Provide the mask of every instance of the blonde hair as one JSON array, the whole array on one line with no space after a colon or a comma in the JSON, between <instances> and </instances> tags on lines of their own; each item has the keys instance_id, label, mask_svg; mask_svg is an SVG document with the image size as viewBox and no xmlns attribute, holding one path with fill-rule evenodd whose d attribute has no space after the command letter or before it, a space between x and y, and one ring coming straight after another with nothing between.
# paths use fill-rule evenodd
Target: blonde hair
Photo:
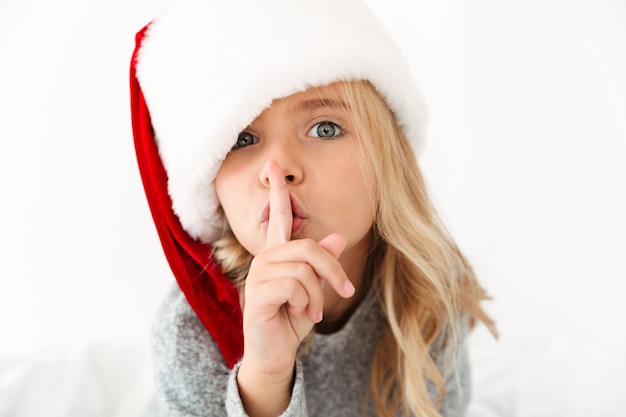
<instances>
[{"instance_id":1,"label":"blonde hair","mask_svg":"<svg viewBox=\"0 0 626 417\"><path fill-rule=\"evenodd\" d=\"M353 113L360 150L366 165L372 171L375 183L377 207L371 256L373 260L372 282L386 320L383 336L378 344L372 365L370 391L378 416L393 416L398 409L417 415L440 417L437 408L445 396L445 385L433 357L445 345L452 354L456 349L458 326L469 317L470 328L476 320L483 321L495 335L493 323L480 307L479 302L486 297L469 264L442 225L428 196L424 182L410 146L389 108L370 83L365 81L335 83ZM242 294L246 276L252 257L231 234L213 243L213 255L225 274L231 278ZM439 389L439 399L434 405L426 388L429 382ZM449 357L443 363L452 364Z\"/></svg>"}]
</instances>

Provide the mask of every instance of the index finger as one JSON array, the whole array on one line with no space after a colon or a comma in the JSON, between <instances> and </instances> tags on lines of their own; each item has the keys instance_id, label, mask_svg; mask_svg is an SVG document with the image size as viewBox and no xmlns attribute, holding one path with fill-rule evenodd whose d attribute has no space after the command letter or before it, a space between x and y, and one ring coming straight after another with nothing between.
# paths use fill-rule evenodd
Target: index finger
<instances>
[{"instance_id":1,"label":"index finger","mask_svg":"<svg viewBox=\"0 0 626 417\"><path fill-rule=\"evenodd\" d=\"M269 204L270 206L265 248L271 248L282 244L290 240L293 220L291 201L285 178L283 171L276 161L271 159L266 162L266 166L270 188L269 195Z\"/></svg>"}]
</instances>

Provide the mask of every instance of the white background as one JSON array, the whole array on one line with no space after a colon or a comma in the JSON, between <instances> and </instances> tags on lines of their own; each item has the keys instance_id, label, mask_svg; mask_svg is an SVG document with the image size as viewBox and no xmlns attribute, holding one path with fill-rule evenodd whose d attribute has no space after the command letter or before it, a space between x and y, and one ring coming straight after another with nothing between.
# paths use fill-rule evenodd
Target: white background
<instances>
[{"instance_id":1,"label":"white background","mask_svg":"<svg viewBox=\"0 0 626 417\"><path fill-rule=\"evenodd\" d=\"M538 1L461 0L400 2L371 0L405 49L432 110L429 137L421 162L440 212L494 300L484 305L497 321L502 338L496 344L481 327L472 337L472 353L477 369L477 398L490 396L487 380L534 360L538 370L549 370L555 358L574 358L553 371L585 379L577 372L626 348L626 2L614 0ZM172 281L144 197L134 158L128 100L128 69L136 32L155 15L163 1L96 0L30 1L0 0L0 359L28 355L55 347L70 350L99 343L145 345L154 309ZM606 368L626 371L623 360ZM545 374L534 381L535 385L548 384Z\"/></svg>"}]
</instances>

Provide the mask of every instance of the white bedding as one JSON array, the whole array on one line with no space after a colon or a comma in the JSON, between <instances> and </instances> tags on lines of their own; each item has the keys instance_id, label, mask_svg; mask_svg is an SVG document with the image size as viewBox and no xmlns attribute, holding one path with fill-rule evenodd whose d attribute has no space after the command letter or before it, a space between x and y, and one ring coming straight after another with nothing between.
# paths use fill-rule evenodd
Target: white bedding
<instances>
[{"instance_id":1,"label":"white bedding","mask_svg":"<svg viewBox=\"0 0 626 417\"><path fill-rule=\"evenodd\" d=\"M626 371L626 356L621 349L554 349L532 352L498 351L497 347L485 349L471 349L474 393L467 417L626 417L626 400L624 378ZM50 349L25 358L0 361L0 417L126 417L141 416L153 391L149 354L146 346L132 345L92 345L78 349Z\"/></svg>"},{"instance_id":2,"label":"white bedding","mask_svg":"<svg viewBox=\"0 0 626 417\"><path fill-rule=\"evenodd\" d=\"M556 349L532 352L473 352L474 394L468 417L626 417L626 401L624 377L626 373L626 355L622 349L582 349L560 350Z\"/></svg>"},{"instance_id":3,"label":"white bedding","mask_svg":"<svg viewBox=\"0 0 626 417\"><path fill-rule=\"evenodd\" d=\"M94 345L76 349L61 348L45 350L27 357L0 361L0 416L5 417L120 417L141 416L153 389L148 349L143 346Z\"/></svg>"}]
</instances>

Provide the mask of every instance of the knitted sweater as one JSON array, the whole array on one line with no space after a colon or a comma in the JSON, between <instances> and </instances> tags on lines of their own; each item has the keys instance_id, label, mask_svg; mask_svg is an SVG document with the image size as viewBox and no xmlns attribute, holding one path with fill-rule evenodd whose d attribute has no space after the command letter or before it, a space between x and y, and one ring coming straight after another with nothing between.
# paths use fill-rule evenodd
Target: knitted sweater
<instances>
[{"instance_id":1,"label":"knitted sweater","mask_svg":"<svg viewBox=\"0 0 626 417\"><path fill-rule=\"evenodd\" d=\"M174 286L165 299L157 313L152 331L153 357L156 375L157 393L146 415L156 417L226 416L233 417L246 416L239 394L236 379L237 367L229 369L217 345L196 316L178 287ZM290 404L281 417L344 417L364 415L364 403L370 380L370 364L385 321L371 293L364 299L345 325L337 332L327 335L316 334L310 346L296 364L296 374ZM470 376L465 342L461 341L455 356L456 370L444 375L447 393L439 411L445 417L459 417L465 415L470 392L469 388ZM428 385L433 400L438 397L437 389ZM376 415L370 400L367 415ZM441 367L440 355L435 362Z\"/></svg>"}]
</instances>

